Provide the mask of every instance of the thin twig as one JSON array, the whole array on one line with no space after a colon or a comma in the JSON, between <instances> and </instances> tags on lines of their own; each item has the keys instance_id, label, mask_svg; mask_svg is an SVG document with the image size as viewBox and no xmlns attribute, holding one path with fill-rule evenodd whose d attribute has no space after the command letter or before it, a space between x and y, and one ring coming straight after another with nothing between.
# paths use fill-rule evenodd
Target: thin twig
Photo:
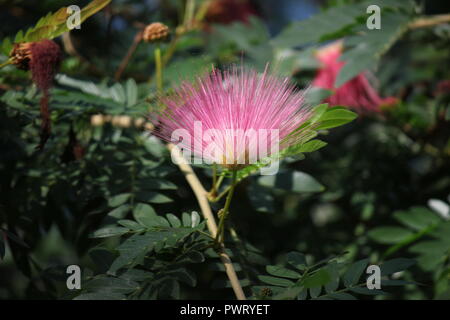
<instances>
[{"instance_id":1,"label":"thin twig","mask_svg":"<svg viewBox=\"0 0 450 320\"><path fill-rule=\"evenodd\" d=\"M0 64L0 68L1 68L9 64L12 64L12 59L9 59L4 62Z\"/></svg>"},{"instance_id":2,"label":"thin twig","mask_svg":"<svg viewBox=\"0 0 450 320\"><path fill-rule=\"evenodd\" d=\"M77 57L80 61L88 66L89 71L97 75L101 75L103 74L101 70L100 70L87 59L80 54L73 43L70 31L63 33L62 37L62 41L64 49L67 53L68 54L72 56Z\"/></svg>"},{"instance_id":3,"label":"thin twig","mask_svg":"<svg viewBox=\"0 0 450 320\"><path fill-rule=\"evenodd\" d=\"M205 17L206 13L207 13L210 6L211 0L206 0L201 4L199 9L198 10L195 16L195 21L198 22L202 21Z\"/></svg>"},{"instance_id":4,"label":"thin twig","mask_svg":"<svg viewBox=\"0 0 450 320\"><path fill-rule=\"evenodd\" d=\"M168 47L162 59L162 65L164 66L167 64L174 54L176 50L178 42L180 38L181 37L177 34L176 34L171 42Z\"/></svg>"},{"instance_id":5,"label":"thin twig","mask_svg":"<svg viewBox=\"0 0 450 320\"><path fill-rule=\"evenodd\" d=\"M66 52L70 55L74 56L78 58L82 61L86 61L78 52L73 44L70 32L64 32L62 36L62 40L63 46Z\"/></svg>"},{"instance_id":6,"label":"thin twig","mask_svg":"<svg viewBox=\"0 0 450 320\"><path fill-rule=\"evenodd\" d=\"M167 64L172 57L176 50L177 45L182 35L192 28L198 25L204 18L208 8L211 0L205 0L200 6L196 14L186 12L192 9L192 4L186 6L186 11L185 10L184 20L182 24L176 28L174 37L164 55L162 61L163 67Z\"/></svg>"},{"instance_id":7,"label":"thin twig","mask_svg":"<svg viewBox=\"0 0 450 320\"><path fill-rule=\"evenodd\" d=\"M215 163L213 163L212 168L213 172L212 173L212 187L208 195L209 195L209 199L211 199L217 196L217 187L216 189L217 181L217 164Z\"/></svg>"},{"instance_id":8,"label":"thin twig","mask_svg":"<svg viewBox=\"0 0 450 320\"><path fill-rule=\"evenodd\" d=\"M142 39L143 34L143 30L137 32L134 39L132 44L129 49L126 55L122 61L115 75L115 81L119 81L130 60L132 56L133 55Z\"/></svg>"},{"instance_id":9,"label":"thin twig","mask_svg":"<svg viewBox=\"0 0 450 320\"><path fill-rule=\"evenodd\" d=\"M187 0L186 5L184 19L183 25L186 27L190 28L193 22L195 10L195 0Z\"/></svg>"},{"instance_id":10,"label":"thin twig","mask_svg":"<svg viewBox=\"0 0 450 320\"><path fill-rule=\"evenodd\" d=\"M435 15L433 16L420 18L412 22L409 26L410 29L414 29L418 28L434 26L440 24L446 23L450 23L450 14L446 14L442 15Z\"/></svg>"},{"instance_id":11,"label":"thin twig","mask_svg":"<svg viewBox=\"0 0 450 320\"><path fill-rule=\"evenodd\" d=\"M178 147L173 144L168 144L167 147L172 153L173 159L177 161L179 167L193 191L196 197L203 215L206 220L207 226L211 236L215 238L217 235L218 230L216 222L207 198L207 192L201 183L190 165L186 163ZM225 268L226 273L230 281L231 285L238 300L246 300L246 298L229 255L225 251L225 246L220 242L219 249L219 256Z\"/></svg>"},{"instance_id":12,"label":"thin twig","mask_svg":"<svg viewBox=\"0 0 450 320\"><path fill-rule=\"evenodd\" d=\"M230 185L226 187L224 191L222 191L219 195L215 197L210 200L212 202L217 202L230 191L231 187L231 185Z\"/></svg>"}]
</instances>

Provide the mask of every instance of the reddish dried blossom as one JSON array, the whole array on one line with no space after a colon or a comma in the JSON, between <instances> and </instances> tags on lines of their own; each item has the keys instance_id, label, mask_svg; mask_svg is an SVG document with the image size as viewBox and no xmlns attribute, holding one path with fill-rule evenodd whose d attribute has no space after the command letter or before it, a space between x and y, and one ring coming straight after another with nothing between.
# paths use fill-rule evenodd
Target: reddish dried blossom
<instances>
[{"instance_id":1,"label":"reddish dried blossom","mask_svg":"<svg viewBox=\"0 0 450 320\"><path fill-rule=\"evenodd\" d=\"M29 63L33 81L37 86L40 89L44 92L48 90L52 85L53 79L59 67L61 59L61 51L59 46L55 42L46 39L41 41L32 43L30 47L31 55L30 63Z\"/></svg>"},{"instance_id":2,"label":"reddish dried blossom","mask_svg":"<svg viewBox=\"0 0 450 320\"><path fill-rule=\"evenodd\" d=\"M443 95L445 94L449 94L450 92L450 80L442 80L437 84L435 92L435 96Z\"/></svg>"},{"instance_id":3,"label":"reddish dried blossom","mask_svg":"<svg viewBox=\"0 0 450 320\"><path fill-rule=\"evenodd\" d=\"M321 49L317 54L317 59L321 62L322 66L318 71L312 85L313 86L325 89L334 90L334 94L325 100L331 105L342 105L350 107L362 113L367 112L379 112L381 106L388 106L396 103L397 99L393 97L381 98L377 92L370 84L364 73L358 75L341 86L336 88L334 84L337 77L345 62L339 60L342 52L342 44L338 42Z\"/></svg>"},{"instance_id":4,"label":"reddish dried blossom","mask_svg":"<svg viewBox=\"0 0 450 320\"><path fill-rule=\"evenodd\" d=\"M206 15L206 21L210 22L228 24L232 22L237 21L248 22L249 17L253 15L257 15L257 11L249 0L216 0L211 2L208 8Z\"/></svg>"},{"instance_id":5,"label":"reddish dried blossom","mask_svg":"<svg viewBox=\"0 0 450 320\"><path fill-rule=\"evenodd\" d=\"M42 149L49 137L51 132L51 126L49 108L48 104L50 99L49 90L53 83L54 77L60 65L62 54L59 46L55 42L45 39L38 42L26 43L20 43L15 45L11 53L11 57L15 65L19 68L26 70L31 70L32 80L43 93L43 95L40 101L40 109L42 121L41 126L41 140L38 149Z\"/></svg>"}]
</instances>

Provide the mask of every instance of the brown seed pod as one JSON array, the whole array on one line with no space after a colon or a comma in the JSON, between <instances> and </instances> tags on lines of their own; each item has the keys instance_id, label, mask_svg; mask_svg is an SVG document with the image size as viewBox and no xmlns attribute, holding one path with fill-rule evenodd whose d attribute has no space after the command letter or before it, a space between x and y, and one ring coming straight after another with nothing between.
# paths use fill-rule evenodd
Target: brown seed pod
<instances>
[{"instance_id":1,"label":"brown seed pod","mask_svg":"<svg viewBox=\"0 0 450 320\"><path fill-rule=\"evenodd\" d=\"M161 23L157 22L148 25L145 29L143 33L143 40L147 42L155 42L168 40L170 32L170 31L169 27Z\"/></svg>"}]
</instances>

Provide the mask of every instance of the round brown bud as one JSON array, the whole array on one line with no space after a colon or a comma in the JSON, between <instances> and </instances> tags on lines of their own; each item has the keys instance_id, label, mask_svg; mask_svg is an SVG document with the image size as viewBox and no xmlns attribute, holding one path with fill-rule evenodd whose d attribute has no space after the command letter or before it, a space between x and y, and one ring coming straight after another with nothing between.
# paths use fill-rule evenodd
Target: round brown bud
<instances>
[{"instance_id":1,"label":"round brown bud","mask_svg":"<svg viewBox=\"0 0 450 320\"><path fill-rule=\"evenodd\" d=\"M170 32L169 27L161 23L157 22L148 25L145 29L143 35L143 40L147 42L155 42L167 40Z\"/></svg>"}]
</instances>

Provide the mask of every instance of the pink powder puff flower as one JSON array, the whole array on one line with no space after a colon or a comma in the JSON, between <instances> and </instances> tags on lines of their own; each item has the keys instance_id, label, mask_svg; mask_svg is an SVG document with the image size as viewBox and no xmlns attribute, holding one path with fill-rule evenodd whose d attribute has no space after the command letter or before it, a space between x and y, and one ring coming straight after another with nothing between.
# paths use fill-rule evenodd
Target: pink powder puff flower
<instances>
[{"instance_id":1,"label":"pink powder puff flower","mask_svg":"<svg viewBox=\"0 0 450 320\"><path fill-rule=\"evenodd\" d=\"M164 107L152 121L155 126L154 134L166 141L177 143L179 147L190 152L197 158L208 164L216 163L232 170L237 170L271 156L275 156L284 149L301 142L307 133L301 130L293 131L312 117L313 113L310 107L305 104L304 93L296 89L288 78L280 78L269 74L267 68L261 75L255 71L237 67L225 71L214 71L197 79L194 83L183 82L180 87L176 88L173 94L159 99Z\"/></svg>"},{"instance_id":2,"label":"pink powder puff flower","mask_svg":"<svg viewBox=\"0 0 450 320\"><path fill-rule=\"evenodd\" d=\"M379 96L375 89L371 86L364 73L361 73L338 88L335 88L334 84L337 77L345 62L339 60L343 49L341 42L336 42L319 50L316 56L323 66L318 71L313 81L312 86L335 91L332 95L325 100L331 105L341 105L350 107L362 113L367 112L379 112L381 106L393 105L397 102L397 98L391 97L384 99Z\"/></svg>"}]
</instances>

